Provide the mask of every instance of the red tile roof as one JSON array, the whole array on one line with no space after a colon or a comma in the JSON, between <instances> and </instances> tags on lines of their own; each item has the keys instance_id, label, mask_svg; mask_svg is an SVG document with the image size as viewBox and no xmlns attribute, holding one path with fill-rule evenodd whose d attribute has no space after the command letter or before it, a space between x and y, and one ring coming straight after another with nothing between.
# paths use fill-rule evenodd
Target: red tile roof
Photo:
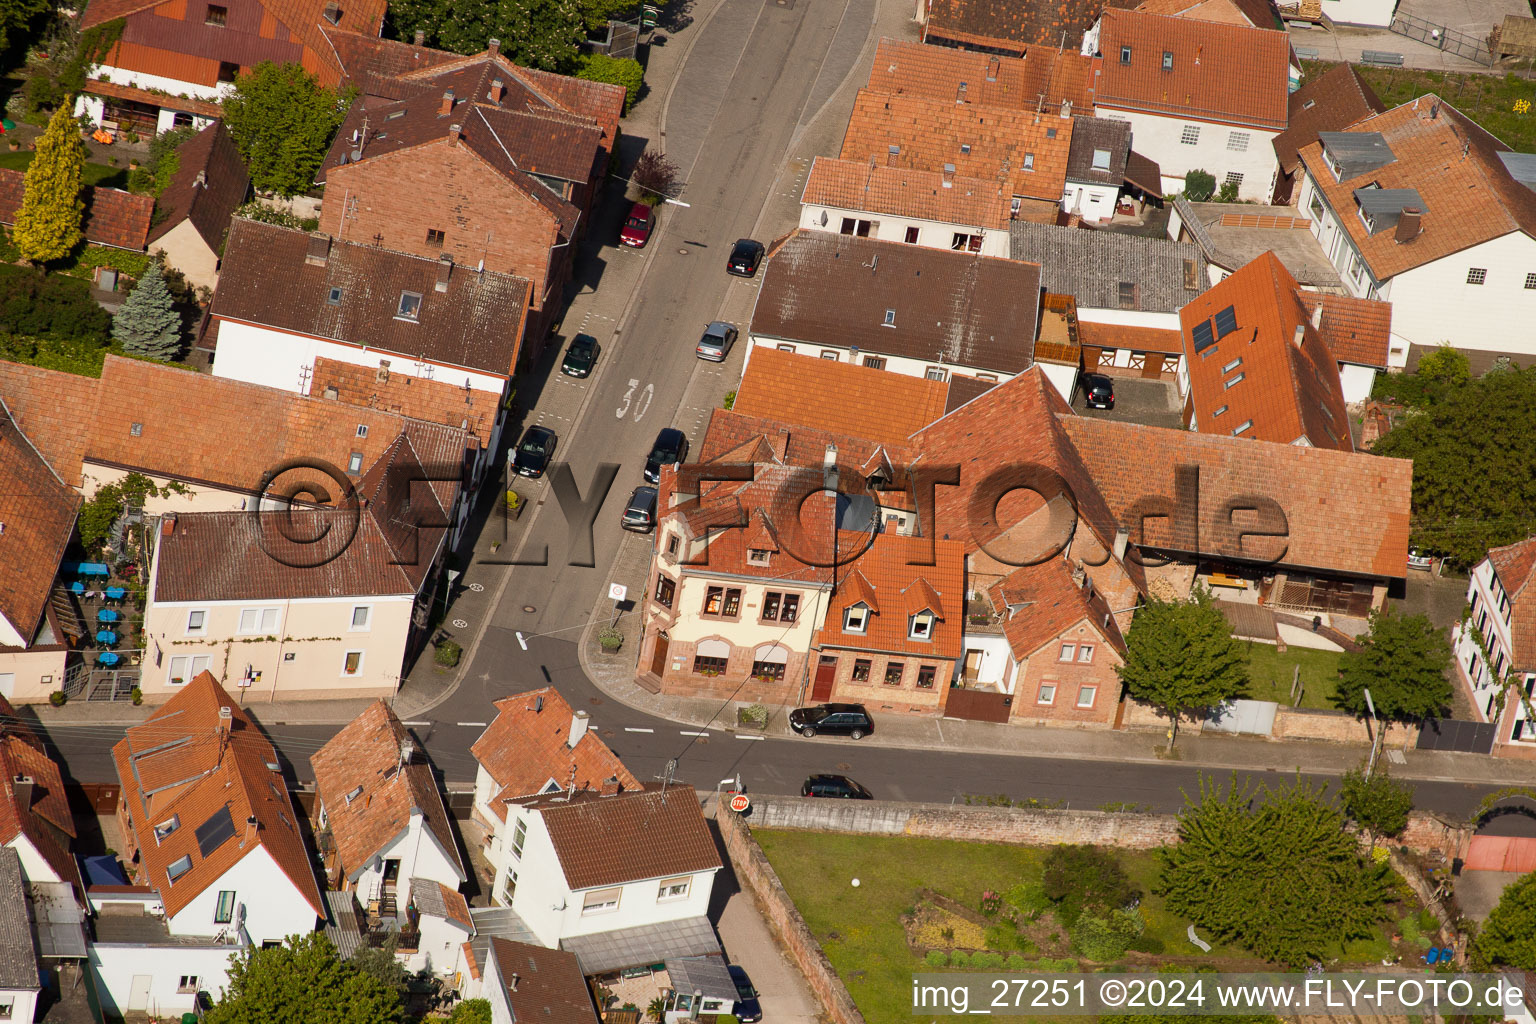
<instances>
[{"instance_id":1,"label":"red tile roof","mask_svg":"<svg viewBox=\"0 0 1536 1024\"><path fill-rule=\"evenodd\" d=\"M1015 659L1026 659L1079 623L1084 621L1120 656L1126 651L1124 639L1101 592L1074 578L1072 568L1066 559L1055 557L1033 565L1018 567L991 588L988 595L993 605L1004 617L1004 631Z\"/></svg>"},{"instance_id":2,"label":"red tile roof","mask_svg":"<svg viewBox=\"0 0 1536 1024\"><path fill-rule=\"evenodd\" d=\"M1090 113L1093 106L1094 84L1100 59L1081 55L1075 47L1064 49L1055 44L1023 47L1024 55L1018 58L886 38L879 41L867 86L871 91L912 95L976 106L1034 112L1042 109L1059 115L1062 102L1069 102L1076 113Z\"/></svg>"},{"instance_id":3,"label":"red tile roof","mask_svg":"<svg viewBox=\"0 0 1536 1024\"><path fill-rule=\"evenodd\" d=\"M960 542L880 533L865 553L840 571L840 586L828 603L824 626L816 634L814 646L898 653L936 660L953 661L962 655L965 623L965 549ZM929 639L911 639L909 626L910 616L928 609L937 617ZM864 633L844 631L844 611L862 602L871 610Z\"/></svg>"},{"instance_id":4,"label":"red tile roof","mask_svg":"<svg viewBox=\"0 0 1536 1024\"><path fill-rule=\"evenodd\" d=\"M352 405L463 429L477 448L489 443L500 404L500 396L488 392L457 386L448 382L404 373L380 373L377 368L315 356L310 394L322 395L335 388L337 400Z\"/></svg>"},{"instance_id":5,"label":"red tile roof","mask_svg":"<svg viewBox=\"0 0 1536 1024\"><path fill-rule=\"evenodd\" d=\"M1079 320L1078 327L1080 343L1085 347L1090 346L1108 350L1125 349L1138 352L1177 355L1183 352L1183 342L1180 332L1176 330L1120 324L1111 324L1083 321Z\"/></svg>"},{"instance_id":6,"label":"red tile roof","mask_svg":"<svg viewBox=\"0 0 1536 1024\"><path fill-rule=\"evenodd\" d=\"M216 252L221 251L234 212L245 200L250 188L250 176L229 133L220 119L181 145L177 151L178 163L168 185L155 202L158 221L149 231L148 242L156 241L185 220L189 220L208 246Z\"/></svg>"},{"instance_id":7,"label":"red tile roof","mask_svg":"<svg viewBox=\"0 0 1536 1024\"><path fill-rule=\"evenodd\" d=\"M1282 172L1293 174L1299 163L1299 150L1304 146L1318 142L1318 132L1342 131L1387 108L1350 63L1332 65L1326 72L1307 81L1288 98L1288 127L1272 141Z\"/></svg>"},{"instance_id":8,"label":"red tile roof","mask_svg":"<svg viewBox=\"0 0 1536 1024\"><path fill-rule=\"evenodd\" d=\"M492 936L489 941L488 956L494 960L502 991L494 1002L504 1001L512 1010L511 1020L544 1024L599 1024L590 993L576 954Z\"/></svg>"},{"instance_id":9,"label":"red tile roof","mask_svg":"<svg viewBox=\"0 0 1536 1024\"><path fill-rule=\"evenodd\" d=\"M264 848L300 895L322 917L326 912L275 750L235 700L205 670L139 725L129 727L125 738L114 745L113 754L132 824L139 860L138 875L156 889L169 916L177 914L258 846ZM200 847L196 830L223 814L234 823L233 834L205 853ZM166 868L184 856L191 860L191 868L171 882ZM157 841L155 829L174 818L178 824L174 830ZM246 822L251 816L257 820L253 835Z\"/></svg>"},{"instance_id":10,"label":"red tile roof","mask_svg":"<svg viewBox=\"0 0 1536 1024\"><path fill-rule=\"evenodd\" d=\"M60 768L47 754L43 742L17 714L14 707L0 696L0 779L0 845L8 846L24 835L61 881L73 884L83 893L84 886L69 845L76 833ZM19 785L19 781L28 778L33 782L30 788Z\"/></svg>"},{"instance_id":11,"label":"red tile roof","mask_svg":"<svg viewBox=\"0 0 1536 1024\"><path fill-rule=\"evenodd\" d=\"M112 188L84 186L81 193L85 208L82 229L88 242L138 251L144 251L155 204L153 198ZM25 188L25 171L0 168L0 223L11 226L21 206Z\"/></svg>"},{"instance_id":12,"label":"red tile roof","mask_svg":"<svg viewBox=\"0 0 1536 1024\"><path fill-rule=\"evenodd\" d=\"M946 175L941 171L886 167L875 161L851 161L818 156L814 161L802 195L801 204L827 206L842 209L936 221L947 224L1001 230L1008 226L1011 193L1006 193L995 181Z\"/></svg>"},{"instance_id":13,"label":"red tile roof","mask_svg":"<svg viewBox=\"0 0 1536 1024\"><path fill-rule=\"evenodd\" d=\"M1318 304L1323 308L1319 330L1329 350L1339 362L1386 369L1391 329L1391 303L1383 301L1357 298L1335 293L1303 291L1299 293L1310 317Z\"/></svg>"},{"instance_id":14,"label":"red tile roof","mask_svg":"<svg viewBox=\"0 0 1536 1024\"><path fill-rule=\"evenodd\" d=\"M540 811L569 888L575 891L716 870L723 866L693 787L675 783L664 790L648 787L645 791L606 796L583 790L568 798L563 794L525 799L518 803Z\"/></svg>"},{"instance_id":15,"label":"red tile roof","mask_svg":"<svg viewBox=\"0 0 1536 1024\"><path fill-rule=\"evenodd\" d=\"M1106 56L1096 101L1098 106L1253 127L1276 132L1286 129L1289 70L1291 50L1288 34L1281 31L1215 23L1133 11L1106 10L1101 27L1100 50ZM1172 71L1161 70L1165 53L1173 54ZM1129 64L1121 61L1124 46L1132 50Z\"/></svg>"},{"instance_id":16,"label":"red tile roof","mask_svg":"<svg viewBox=\"0 0 1536 1024\"><path fill-rule=\"evenodd\" d=\"M766 346L753 347L732 407L734 412L866 438L881 443L900 444L913 433L942 415L949 387L948 383L782 351Z\"/></svg>"},{"instance_id":17,"label":"red tile roof","mask_svg":"<svg viewBox=\"0 0 1536 1024\"><path fill-rule=\"evenodd\" d=\"M1282 28L1282 24L1271 0L1145 0L1134 9L1144 12L1182 17L1199 21L1209 21L1263 28Z\"/></svg>"},{"instance_id":18,"label":"red tile roof","mask_svg":"<svg viewBox=\"0 0 1536 1024\"><path fill-rule=\"evenodd\" d=\"M1079 48L1084 33L1091 28L1105 7L1131 7L1137 0L925 0L927 6L924 41L941 40L986 51L1022 52L1025 43L1074 49Z\"/></svg>"},{"instance_id":19,"label":"red tile roof","mask_svg":"<svg viewBox=\"0 0 1536 1024\"><path fill-rule=\"evenodd\" d=\"M396 715L382 699L370 705L310 758L319 798L324 808L337 853L337 865L344 877L355 881L370 860L407 830L414 812L419 811L462 881L467 878L448 815L430 767ZM402 764L402 749L411 749L410 760Z\"/></svg>"},{"instance_id":20,"label":"red tile roof","mask_svg":"<svg viewBox=\"0 0 1536 1024\"><path fill-rule=\"evenodd\" d=\"M1536 537L1532 537L1514 544L1489 550L1488 556L1501 584L1509 595L1512 605L1510 625L1511 645L1511 671L1536 671L1536 584Z\"/></svg>"},{"instance_id":21,"label":"red tile roof","mask_svg":"<svg viewBox=\"0 0 1536 1024\"><path fill-rule=\"evenodd\" d=\"M503 816L506 801L543 792L551 781L563 789L573 784L580 790L601 790L607 780L616 777L623 791L638 791L642 785L590 727L573 748L567 745L574 714L570 706L555 688L548 687L507 697L496 702L497 716L469 749L471 753L499 788L491 803L498 816Z\"/></svg>"},{"instance_id":22,"label":"red tile roof","mask_svg":"<svg viewBox=\"0 0 1536 1024\"><path fill-rule=\"evenodd\" d=\"M1313 324L1297 283L1273 253L1264 253L1180 309L1180 316L1190 388L1187 400L1193 404L1196 426L1203 433L1351 451L1353 447L1336 359ZM1197 348L1195 332L1215 341ZM1224 316L1231 313L1231 328L1223 334Z\"/></svg>"},{"instance_id":23,"label":"red tile roof","mask_svg":"<svg viewBox=\"0 0 1536 1024\"><path fill-rule=\"evenodd\" d=\"M0 536L0 614L28 645L37 635L83 498L56 473L14 420L4 388L0 388L0 523L5 524Z\"/></svg>"},{"instance_id":24,"label":"red tile roof","mask_svg":"<svg viewBox=\"0 0 1536 1024\"><path fill-rule=\"evenodd\" d=\"M1519 230L1536 237L1536 193L1513 178L1498 156L1510 148L1432 93L1360 122L1347 130L1352 133L1380 133L1395 159L1385 165L1338 182L1323 160L1320 141L1303 146L1299 156L1378 282L1472 246ZM1419 235L1398 243L1395 230L1384 229L1372 234L1360 218L1354 191L1374 185L1387 189L1415 189L1425 206Z\"/></svg>"}]
</instances>

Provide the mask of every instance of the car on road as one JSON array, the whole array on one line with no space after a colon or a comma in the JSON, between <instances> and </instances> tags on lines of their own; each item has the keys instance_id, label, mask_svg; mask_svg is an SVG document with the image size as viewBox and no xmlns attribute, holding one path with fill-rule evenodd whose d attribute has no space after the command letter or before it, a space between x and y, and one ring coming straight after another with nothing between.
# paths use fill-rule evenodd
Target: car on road
<instances>
[{"instance_id":1,"label":"car on road","mask_svg":"<svg viewBox=\"0 0 1536 1024\"><path fill-rule=\"evenodd\" d=\"M789 723L792 729L801 735L809 738L819 734L842 734L857 740L872 732L874 728L872 719L863 705L847 703L833 703L794 709L790 714Z\"/></svg>"},{"instance_id":2,"label":"car on road","mask_svg":"<svg viewBox=\"0 0 1536 1024\"><path fill-rule=\"evenodd\" d=\"M1425 570L1432 570L1434 565L1433 556L1416 547L1410 547L1407 560L1408 567L1412 569Z\"/></svg>"},{"instance_id":3,"label":"car on road","mask_svg":"<svg viewBox=\"0 0 1536 1024\"><path fill-rule=\"evenodd\" d=\"M1112 379L1105 375L1094 373L1083 374L1081 383L1086 404L1089 408L1114 409L1115 399Z\"/></svg>"},{"instance_id":4,"label":"car on road","mask_svg":"<svg viewBox=\"0 0 1536 1024\"><path fill-rule=\"evenodd\" d=\"M620 241L622 245L642 249L647 243L654 229L656 217L654 207L637 201L632 206L620 231Z\"/></svg>"},{"instance_id":5,"label":"car on road","mask_svg":"<svg viewBox=\"0 0 1536 1024\"><path fill-rule=\"evenodd\" d=\"M589 376L595 362L597 351L597 340L589 335L579 333L573 337L563 357L561 367L562 372L572 377L583 378Z\"/></svg>"},{"instance_id":6,"label":"car on road","mask_svg":"<svg viewBox=\"0 0 1536 1024\"><path fill-rule=\"evenodd\" d=\"M764 245L752 239L740 239L733 246L727 261L727 272L735 276L752 277L757 271L765 252Z\"/></svg>"},{"instance_id":7,"label":"car on road","mask_svg":"<svg viewBox=\"0 0 1536 1024\"><path fill-rule=\"evenodd\" d=\"M545 427L535 425L527 427L513 455L512 468L518 474L526 477L535 478L542 476L550 463L557 441L557 436L553 431Z\"/></svg>"},{"instance_id":8,"label":"car on road","mask_svg":"<svg viewBox=\"0 0 1536 1024\"><path fill-rule=\"evenodd\" d=\"M655 526L658 497L658 489L651 486L639 486L634 489L623 511L621 522L623 529L635 532L649 533Z\"/></svg>"},{"instance_id":9,"label":"car on road","mask_svg":"<svg viewBox=\"0 0 1536 1024\"><path fill-rule=\"evenodd\" d=\"M686 436L678 429L669 427L663 429L658 433L644 467L643 479L651 484L659 482L662 466L682 463L687 459L688 443Z\"/></svg>"},{"instance_id":10,"label":"car on road","mask_svg":"<svg viewBox=\"0 0 1536 1024\"><path fill-rule=\"evenodd\" d=\"M707 325L700 340L696 346L696 355L701 359L708 361L723 362L726 358L738 335L737 327L729 323L716 321Z\"/></svg>"},{"instance_id":11,"label":"car on road","mask_svg":"<svg viewBox=\"0 0 1536 1024\"><path fill-rule=\"evenodd\" d=\"M762 1018L762 1012L758 1000L758 994L742 966L728 965L728 971L737 991L737 998L731 1013L743 1024L758 1024Z\"/></svg>"},{"instance_id":12,"label":"car on road","mask_svg":"<svg viewBox=\"0 0 1536 1024\"><path fill-rule=\"evenodd\" d=\"M867 789L857 782L843 775L831 774L819 774L808 777L802 786L802 797L813 797L870 800L874 797Z\"/></svg>"}]
</instances>

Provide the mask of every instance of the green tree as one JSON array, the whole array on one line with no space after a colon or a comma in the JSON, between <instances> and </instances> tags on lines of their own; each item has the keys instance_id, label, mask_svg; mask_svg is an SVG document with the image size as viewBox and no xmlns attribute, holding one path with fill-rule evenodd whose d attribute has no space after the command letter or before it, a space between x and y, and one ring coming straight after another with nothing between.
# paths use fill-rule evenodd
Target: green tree
<instances>
[{"instance_id":1,"label":"green tree","mask_svg":"<svg viewBox=\"0 0 1536 1024\"><path fill-rule=\"evenodd\" d=\"M400 945L397 936L392 934L382 947L366 946L356 951L350 959L351 964L364 974L373 978L386 988L394 992L402 1004L406 998L408 974L395 955Z\"/></svg>"},{"instance_id":2,"label":"green tree","mask_svg":"<svg viewBox=\"0 0 1536 1024\"><path fill-rule=\"evenodd\" d=\"M1322 790L1300 783L1254 792L1237 786L1235 774L1225 789L1202 777L1200 802L1186 808L1180 815L1178 844L1160 850L1162 872L1154 890L1166 896L1166 907L1223 940L1235 942L1264 958L1294 968L1326 956L1344 942L1369 935L1384 914L1391 893L1386 866L1363 858L1341 812L1323 797Z\"/></svg>"},{"instance_id":3,"label":"green tree","mask_svg":"<svg viewBox=\"0 0 1536 1024\"><path fill-rule=\"evenodd\" d=\"M623 110L627 114L638 96L643 85L644 69L639 62L631 58L615 58L605 54L588 54L581 57L579 70L576 77L586 80L615 84L624 87L627 92Z\"/></svg>"},{"instance_id":4,"label":"green tree","mask_svg":"<svg viewBox=\"0 0 1536 1024\"><path fill-rule=\"evenodd\" d=\"M1194 169L1186 173L1185 179L1184 196L1192 202L1204 202L1210 200L1216 189L1215 177L1210 173L1201 169Z\"/></svg>"},{"instance_id":5,"label":"green tree","mask_svg":"<svg viewBox=\"0 0 1536 1024\"><path fill-rule=\"evenodd\" d=\"M8 56L13 46L21 41L42 15L50 10L52 6L51 0L5 0L0 6L0 57Z\"/></svg>"},{"instance_id":6,"label":"green tree","mask_svg":"<svg viewBox=\"0 0 1536 1024\"><path fill-rule=\"evenodd\" d=\"M1341 783L1340 798L1347 815L1370 834L1372 849L1379 837L1397 836L1406 828L1408 817L1413 805L1414 787L1391 779L1385 765L1378 767L1368 778L1362 766L1345 773Z\"/></svg>"},{"instance_id":7,"label":"green tree","mask_svg":"<svg viewBox=\"0 0 1536 1024\"><path fill-rule=\"evenodd\" d=\"M91 499L82 506L78 519L78 529L82 543L89 549L97 551L109 536L113 525L130 507L142 509L149 498L190 493L187 487L177 480L157 487L150 478L140 473L130 472L120 479L100 486Z\"/></svg>"},{"instance_id":8,"label":"green tree","mask_svg":"<svg viewBox=\"0 0 1536 1024\"><path fill-rule=\"evenodd\" d=\"M129 354L167 361L175 359L182 349L182 317L174 307L174 299L166 284L161 264L157 261L150 266L113 318L112 335Z\"/></svg>"},{"instance_id":9,"label":"green tree","mask_svg":"<svg viewBox=\"0 0 1536 1024\"><path fill-rule=\"evenodd\" d=\"M350 105L351 95L326 88L299 65L262 62L239 77L234 92L223 101L223 120L250 171L256 189L292 196L310 189L334 134Z\"/></svg>"},{"instance_id":10,"label":"green tree","mask_svg":"<svg viewBox=\"0 0 1536 1024\"><path fill-rule=\"evenodd\" d=\"M1427 409L1403 416L1395 428L1372 447L1374 454L1413 459L1413 504L1412 541L1416 546L1444 555L1463 566L1475 565L1492 548L1512 543L1536 532L1536 367L1492 371L1463 385L1450 388ZM1499 444L1489 444L1489 437L1499 437Z\"/></svg>"},{"instance_id":11,"label":"green tree","mask_svg":"<svg viewBox=\"0 0 1536 1024\"><path fill-rule=\"evenodd\" d=\"M270 1024L276 1020L288 1024L395 1024L403 1018L397 993L349 962L341 961L329 939L321 932L290 936L282 947L241 950L232 955L224 995L205 1017L206 1024Z\"/></svg>"},{"instance_id":12,"label":"green tree","mask_svg":"<svg viewBox=\"0 0 1536 1024\"><path fill-rule=\"evenodd\" d=\"M81 227L84 209L81 191L86 149L67 101L55 111L44 133L37 141L35 155L26 172L23 200L15 221L12 240L25 259L40 264L66 257L83 239Z\"/></svg>"},{"instance_id":13,"label":"green tree","mask_svg":"<svg viewBox=\"0 0 1536 1024\"><path fill-rule=\"evenodd\" d=\"M649 149L638 158L629 178L639 191L641 201L655 205L670 197L675 197L677 179L681 172L664 154Z\"/></svg>"},{"instance_id":14,"label":"green tree","mask_svg":"<svg viewBox=\"0 0 1536 1024\"><path fill-rule=\"evenodd\" d=\"M1459 387L1468 383L1471 378L1469 360L1465 353L1451 346L1448 343L1421 357L1416 371L1419 376L1431 382L1448 387Z\"/></svg>"},{"instance_id":15,"label":"green tree","mask_svg":"<svg viewBox=\"0 0 1536 1024\"><path fill-rule=\"evenodd\" d=\"M1242 644L1233 638L1229 623L1205 590L1197 589L1189 602L1150 601L1137 611L1126 637L1127 651L1125 663L1116 670L1131 696L1158 707L1172 722L1170 749L1176 741L1179 718L1186 713L1208 709L1245 692L1248 681L1247 654Z\"/></svg>"},{"instance_id":16,"label":"green tree","mask_svg":"<svg viewBox=\"0 0 1536 1024\"><path fill-rule=\"evenodd\" d=\"M1499 902L1493 910L1475 940L1474 950L1478 959L1489 965L1502 965L1531 971L1536 970L1536 872L1517 880L1505 888Z\"/></svg>"},{"instance_id":17,"label":"green tree","mask_svg":"<svg viewBox=\"0 0 1536 1024\"><path fill-rule=\"evenodd\" d=\"M1240 184L1235 180L1228 178L1222 182L1217 191L1215 201L1222 203L1236 203L1238 199Z\"/></svg>"},{"instance_id":18,"label":"green tree","mask_svg":"<svg viewBox=\"0 0 1536 1024\"><path fill-rule=\"evenodd\" d=\"M1342 658L1336 700L1341 707L1363 717L1368 711L1363 691L1369 688L1377 716L1404 722L1439 715L1450 703L1453 687L1446 674L1452 657L1446 636L1423 615L1397 615L1386 609L1371 614L1369 633L1360 639L1360 650L1348 652Z\"/></svg>"},{"instance_id":19,"label":"green tree","mask_svg":"<svg viewBox=\"0 0 1536 1024\"><path fill-rule=\"evenodd\" d=\"M491 1024L491 1009L489 1001L484 998L477 998L462 1001L454 1006L447 1019L448 1024Z\"/></svg>"},{"instance_id":20,"label":"green tree","mask_svg":"<svg viewBox=\"0 0 1536 1024\"><path fill-rule=\"evenodd\" d=\"M1062 845L1053 846L1045 858L1041 885L1045 896L1053 902L1056 916L1067 927L1073 927L1082 915L1090 913L1103 919L1141 895L1123 869L1113 851L1089 845Z\"/></svg>"},{"instance_id":21,"label":"green tree","mask_svg":"<svg viewBox=\"0 0 1536 1024\"><path fill-rule=\"evenodd\" d=\"M466 55L483 52L492 38L500 40L502 53L514 63L557 72L567 72L576 68L588 21L578 0L489 0L483 3L465 4L447 0L398 0L390 5L389 16L395 36L408 39L417 29L425 33L426 44Z\"/></svg>"}]
</instances>

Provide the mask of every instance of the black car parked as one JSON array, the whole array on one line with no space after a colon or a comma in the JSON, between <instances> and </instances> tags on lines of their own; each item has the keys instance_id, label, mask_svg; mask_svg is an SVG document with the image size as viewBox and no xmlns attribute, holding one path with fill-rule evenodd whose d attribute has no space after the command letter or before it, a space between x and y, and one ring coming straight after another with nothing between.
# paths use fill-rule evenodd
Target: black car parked
<instances>
[{"instance_id":1,"label":"black car parked","mask_svg":"<svg viewBox=\"0 0 1536 1024\"><path fill-rule=\"evenodd\" d=\"M688 449L688 442L685 435L678 429L669 427L661 430L656 437L644 467L643 476L648 483L659 483L661 468L666 465L685 462Z\"/></svg>"},{"instance_id":2,"label":"black car parked","mask_svg":"<svg viewBox=\"0 0 1536 1024\"><path fill-rule=\"evenodd\" d=\"M737 965L728 965L728 971L739 995L731 1012L743 1024L758 1024L762 1019L762 1013L758 1000L758 994L743 968Z\"/></svg>"},{"instance_id":3,"label":"black car parked","mask_svg":"<svg viewBox=\"0 0 1536 1024\"><path fill-rule=\"evenodd\" d=\"M728 273L738 276L750 277L754 276L764 255L764 245L752 239L740 239L734 245L728 258L727 265Z\"/></svg>"},{"instance_id":4,"label":"black car parked","mask_svg":"<svg viewBox=\"0 0 1536 1024\"><path fill-rule=\"evenodd\" d=\"M596 358L597 340L588 334L576 334L570 343L562 361L561 368L562 372L572 377L583 378L589 376Z\"/></svg>"},{"instance_id":5,"label":"black car parked","mask_svg":"<svg viewBox=\"0 0 1536 1024\"><path fill-rule=\"evenodd\" d=\"M833 774L819 774L808 777L802 786L802 797L815 797L868 800L873 799L872 794L864 787L855 781L845 776Z\"/></svg>"},{"instance_id":6,"label":"black car parked","mask_svg":"<svg viewBox=\"0 0 1536 1024\"><path fill-rule=\"evenodd\" d=\"M793 730L806 737L813 737L819 733L847 735L854 739L860 739L874 730L873 721L862 704L835 703L794 709L788 719Z\"/></svg>"},{"instance_id":7,"label":"black car parked","mask_svg":"<svg viewBox=\"0 0 1536 1024\"><path fill-rule=\"evenodd\" d=\"M1112 379L1105 375L1094 373L1083 374L1081 384L1086 404L1089 408L1114 409L1115 399Z\"/></svg>"},{"instance_id":8,"label":"black car parked","mask_svg":"<svg viewBox=\"0 0 1536 1024\"><path fill-rule=\"evenodd\" d=\"M535 425L527 428L513 455L512 466L516 473L526 477L537 478L543 474L551 461L557 440L557 434L545 427Z\"/></svg>"}]
</instances>

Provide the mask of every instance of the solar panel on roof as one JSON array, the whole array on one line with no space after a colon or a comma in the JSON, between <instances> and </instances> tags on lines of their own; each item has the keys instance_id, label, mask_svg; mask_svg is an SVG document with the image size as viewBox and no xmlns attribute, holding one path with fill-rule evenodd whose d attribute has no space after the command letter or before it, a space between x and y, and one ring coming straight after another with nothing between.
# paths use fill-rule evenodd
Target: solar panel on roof
<instances>
[{"instance_id":1,"label":"solar panel on roof","mask_svg":"<svg viewBox=\"0 0 1536 1024\"><path fill-rule=\"evenodd\" d=\"M1201 322L1195 326L1192 332L1195 352L1199 353L1214 344L1216 340L1212 332L1211 322L1207 320Z\"/></svg>"},{"instance_id":2,"label":"solar panel on roof","mask_svg":"<svg viewBox=\"0 0 1536 1024\"><path fill-rule=\"evenodd\" d=\"M1214 320L1216 336L1218 339L1231 333L1237 329L1237 321L1234 307L1229 305L1217 313Z\"/></svg>"},{"instance_id":3,"label":"solar panel on roof","mask_svg":"<svg viewBox=\"0 0 1536 1024\"><path fill-rule=\"evenodd\" d=\"M218 810L196 829L196 837L201 854L206 859L226 841L235 835L234 824L227 805Z\"/></svg>"}]
</instances>

